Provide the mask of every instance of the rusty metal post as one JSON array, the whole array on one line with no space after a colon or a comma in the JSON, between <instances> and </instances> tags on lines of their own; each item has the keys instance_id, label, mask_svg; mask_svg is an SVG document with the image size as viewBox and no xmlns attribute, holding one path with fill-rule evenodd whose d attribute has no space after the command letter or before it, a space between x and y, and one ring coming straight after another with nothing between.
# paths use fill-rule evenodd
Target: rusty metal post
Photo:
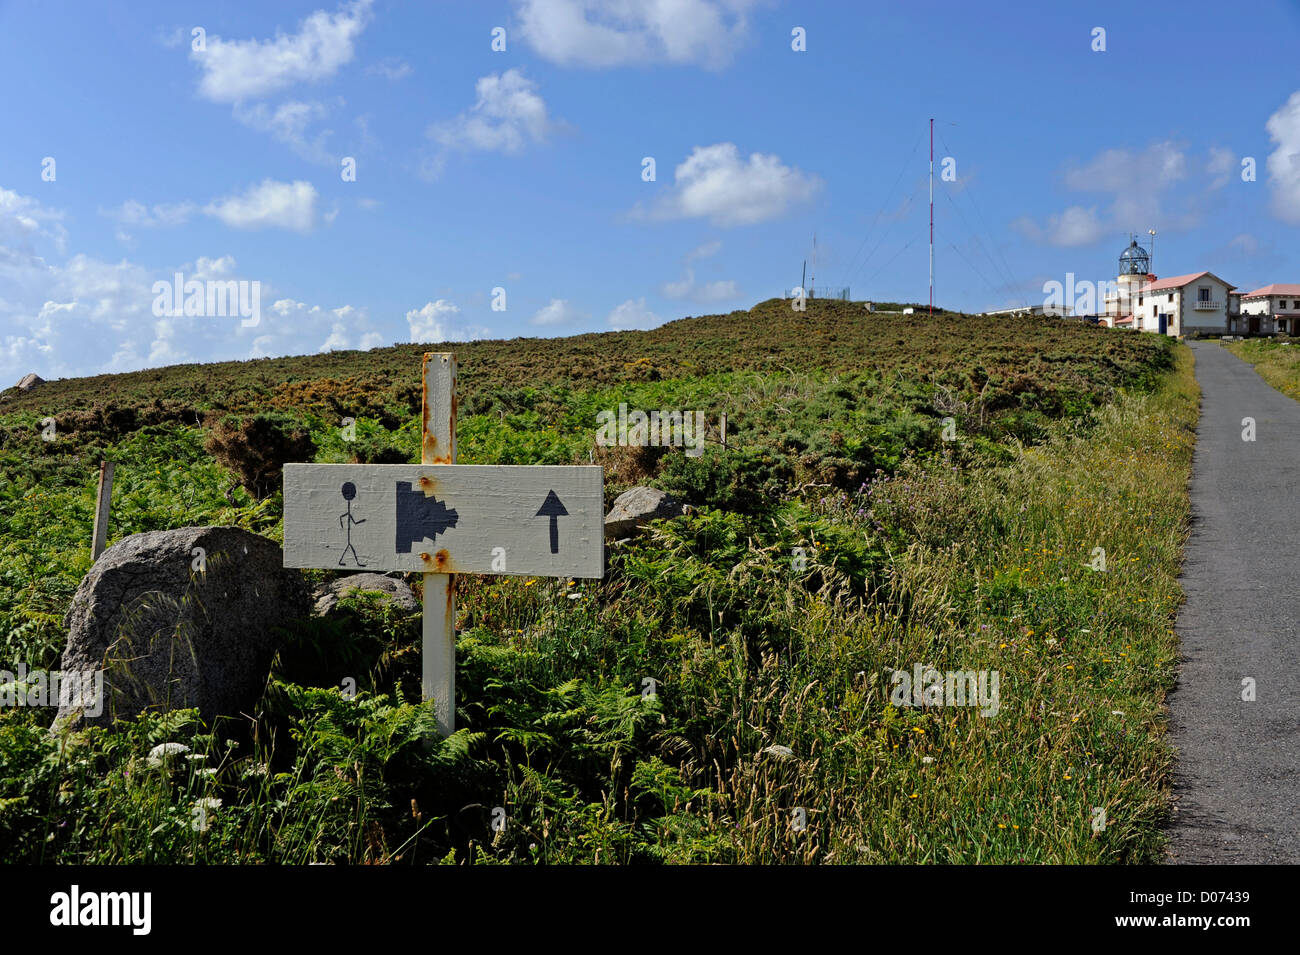
<instances>
[{"instance_id":1,"label":"rusty metal post","mask_svg":"<svg viewBox=\"0 0 1300 955\"><path fill-rule=\"evenodd\" d=\"M455 575L425 572L423 579L422 695L425 700L432 699L440 732L449 736L455 729ZM424 357L423 381L422 464L456 464L456 361L453 353L426 353Z\"/></svg>"}]
</instances>

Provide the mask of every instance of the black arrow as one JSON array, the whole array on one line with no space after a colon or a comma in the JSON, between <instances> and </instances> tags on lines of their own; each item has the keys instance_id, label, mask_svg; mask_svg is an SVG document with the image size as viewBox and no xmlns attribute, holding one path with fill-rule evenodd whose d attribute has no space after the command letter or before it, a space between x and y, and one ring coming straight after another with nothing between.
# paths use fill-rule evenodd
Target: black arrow
<instances>
[{"instance_id":1,"label":"black arrow","mask_svg":"<svg viewBox=\"0 0 1300 955\"><path fill-rule=\"evenodd\" d=\"M457 526L458 515L455 509L449 509L445 503L425 494L421 489L412 490L411 482L396 482L396 553L410 553L413 544L427 538L433 540L437 535Z\"/></svg>"},{"instance_id":2,"label":"black arrow","mask_svg":"<svg viewBox=\"0 0 1300 955\"><path fill-rule=\"evenodd\" d=\"M552 488L547 496L536 516L548 516L550 520L549 528L550 536L550 552L554 554L558 553L559 543L557 517L562 516L567 516L568 512Z\"/></svg>"}]
</instances>

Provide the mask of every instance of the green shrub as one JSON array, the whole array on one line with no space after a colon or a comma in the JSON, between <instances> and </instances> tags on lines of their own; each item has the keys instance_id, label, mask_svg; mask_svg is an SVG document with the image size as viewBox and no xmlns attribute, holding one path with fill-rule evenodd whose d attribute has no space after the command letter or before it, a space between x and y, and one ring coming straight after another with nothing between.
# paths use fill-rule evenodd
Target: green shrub
<instances>
[{"instance_id":1,"label":"green shrub","mask_svg":"<svg viewBox=\"0 0 1300 955\"><path fill-rule=\"evenodd\" d=\"M285 463L310 461L316 449L307 428L289 414L270 412L244 416L230 415L218 418L212 424L205 445L206 450L224 467L235 475L238 483L259 501L269 496L278 488Z\"/></svg>"}]
</instances>

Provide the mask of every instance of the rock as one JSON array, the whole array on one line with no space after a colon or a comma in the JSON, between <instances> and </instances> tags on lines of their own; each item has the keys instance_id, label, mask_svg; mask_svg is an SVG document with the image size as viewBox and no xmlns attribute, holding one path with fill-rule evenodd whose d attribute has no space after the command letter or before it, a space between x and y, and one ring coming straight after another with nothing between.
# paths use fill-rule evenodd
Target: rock
<instances>
[{"instance_id":1,"label":"rock","mask_svg":"<svg viewBox=\"0 0 1300 955\"><path fill-rule=\"evenodd\" d=\"M384 594L381 604L394 604L402 611L412 611L419 608L419 603L406 583L397 578L377 573L364 573L347 576L319 586L312 592L315 602L314 614L326 617L334 612L342 596L359 591L375 591Z\"/></svg>"},{"instance_id":2,"label":"rock","mask_svg":"<svg viewBox=\"0 0 1300 955\"><path fill-rule=\"evenodd\" d=\"M30 373L25 376L17 383L16 387L22 391L27 392L44 383L46 381L34 373Z\"/></svg>"},{"instance_id":3,"label":"rock","mask_svg":"<svg viewBox=\"0 0 1300 955\"><path fill-rule=\"evenodd\" d=\"M686 509L670 495L658 489L643 486L632 488L619 496L605 519L605 538L620 538L632 534L649 521L672 518L686 513Z\"/></svg>"},{"instance_id":4,"label":"rock","mask_svg":"<svg viewBox=\"0 0 1300 955\"><path fill-rule=\"evenodd\" d=\"M102 702L86 711L73 700L63 702L55 726L79 716L81 724L105 725L119 719L132 719L141 711L197 707L204 719L247 712L262 694L273 657L284 641L279 628L287 628L310 614L310 593L299 571L282 567L282 550L275 542L235 527L192 527L130 535L106 550L79 585L64 623L70 631L61 666L64 672L104 670Z\"/></svg>"}]
</instances>

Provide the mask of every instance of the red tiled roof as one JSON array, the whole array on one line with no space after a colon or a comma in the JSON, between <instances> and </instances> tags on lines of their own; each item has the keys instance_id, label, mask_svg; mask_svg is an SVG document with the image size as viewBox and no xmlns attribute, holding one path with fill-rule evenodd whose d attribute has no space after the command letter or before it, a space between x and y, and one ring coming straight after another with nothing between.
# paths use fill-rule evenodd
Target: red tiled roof
<instances>
[{"instance_id":1,"label":"red tiled roof","mask_svg":"<svg viewBox=\"0 0 1300 955\"><path fill-rule=\"evenodd\" d=\"M1274 283L1262 287L1247 293L1242 293L1242 298L1259 297L1278 295L1295 296L1300 296L1300 284L1282 284Z\"/></svg>"},{"instance_id":2,"label":"red tiled roof","mask_svg":"<svg viewBox=\"0 0 1300 955\"><path fill-rule=\"evenodd\" d=\"M1208 274L1208 270L1199 272L1170 277L1140 287L1141 292L1155 291L1167 289L1175 289L1180 288Z\"/></svg>"}]
</instances>

